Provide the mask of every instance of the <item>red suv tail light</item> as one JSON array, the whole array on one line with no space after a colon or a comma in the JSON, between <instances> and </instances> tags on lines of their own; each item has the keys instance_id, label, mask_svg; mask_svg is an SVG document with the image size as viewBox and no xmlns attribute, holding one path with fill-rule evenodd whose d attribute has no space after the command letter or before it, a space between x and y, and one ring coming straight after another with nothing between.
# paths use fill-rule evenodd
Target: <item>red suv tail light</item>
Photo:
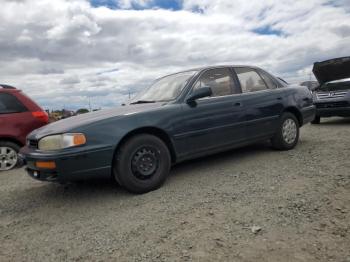
<instances>
[{"instance_id":1,"label":"red suv tail light","mask_svg":"<svg viewBox=\"0 0 350 262\"><path fill-rule=\"evenodd\" d=\"M49 118L47 113L44 111L35 111L37 112L32 112L33 117L34 117L43 122L48 123Z\"/></svg>"}]
</instances>

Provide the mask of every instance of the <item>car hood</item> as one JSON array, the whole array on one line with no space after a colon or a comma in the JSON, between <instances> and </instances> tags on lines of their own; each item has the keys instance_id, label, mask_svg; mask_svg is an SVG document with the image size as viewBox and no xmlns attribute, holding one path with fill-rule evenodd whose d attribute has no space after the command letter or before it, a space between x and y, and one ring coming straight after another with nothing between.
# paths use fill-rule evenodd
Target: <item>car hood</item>
<instances>
[{"instance_id":1,"label":"car hood","mask_svg":"<svg viewBox=\"0 0 350 262\"><path fill-rule=\"evenodd\" d=\"M153 110L162 106L166 103L160 101L159 103L155 103L139 104L122 106L110 109L107 109L88 113L75 116L57 121L35 130L27 136L31 139L39 139L45 136L53 134L58 134L71 131L79 127L87 125L96 122L115 117L122 117L139 113L148 111Z\"/></svg>"},{"instance_id":2,"label":"car hood","mask_svg":"<svg viewBox=\"0 0 350 262\"><path fill-rule=\"evenodd\" d=\"M322 85L328 82L347 78L350 78L350 57L344 57L340 58L336 58L328 60L322 62L318 62L314 63L313 70L313 72L320 85Z\"/></svg>"}]
</instances>

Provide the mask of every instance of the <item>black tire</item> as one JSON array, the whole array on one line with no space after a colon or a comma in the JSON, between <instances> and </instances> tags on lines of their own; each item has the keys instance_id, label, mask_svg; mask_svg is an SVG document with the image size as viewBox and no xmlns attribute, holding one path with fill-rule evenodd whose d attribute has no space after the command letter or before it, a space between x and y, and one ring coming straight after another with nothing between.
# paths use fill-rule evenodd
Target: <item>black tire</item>
<instances>
[{"instance_id":1,"label":"black tire","mask_svg":"<svg viewBox=\"0 0 350 262\"><path fill-rule=\"evenodd\" d=\"M2 157L1 154L1 150L2 146L4 148L10 148L15 151L16 155L16 163L10 168L12 169L16 167L17 167L18 163L18 153L21 147L17 144L9 141L0 141L0 157ZM0 167L0 171L5 171L1 169L1 166ZM11 169L6 169L9 170ZM1 162L0 164L1 165Z\"/></svg>"},{"instance_id":2,"label":"black tire","mask_svg":"<svg viewBox=\"0 0 350 262\"><path fill-rule=\"evenodd\" d=\"M130 192L139 194L148 192L159 188L165 181L169 173L171 165L171 159L168 147L166 145L162 140L155 136L147 134L141 134L132 137L124 143L121 146L117 152L114 162L114 177L119 184L124 187Z\"/></svg>"},{"instance_id":3,"label":"black tire","mask_svg":"<svg viewBox=\"0 0 350 262\"><path fill-rule=\"evenodd\" d=\"M299 138L299 123L295 115L291 113L287 112L284 112L280 119L280 123L277 131L273 138L271 140L273 148L277 149L278 150L289 150L294 148L298 142ZM283 134L284 124L288 124L286 123L294 123L296 130L295 138L293 135L293 139L289 137L285 138Z\"/></svg>"},{"instance_id":4,"label":"black tire","mask_svg":"<svg viewBox=\"0 0 350 262\"><path fill-rule=\"evenodd\" d=\"M320 120L321 120L320 116L315 116L314 120L311 121L312 124L320 124Z\"/></svg>"}]
</instances>

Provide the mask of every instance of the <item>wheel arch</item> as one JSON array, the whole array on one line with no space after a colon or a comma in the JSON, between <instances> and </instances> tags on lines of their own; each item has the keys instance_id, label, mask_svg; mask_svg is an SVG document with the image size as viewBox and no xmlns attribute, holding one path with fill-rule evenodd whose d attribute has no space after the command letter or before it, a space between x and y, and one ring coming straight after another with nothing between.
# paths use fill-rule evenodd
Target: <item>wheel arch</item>
<instances>
[{"instance_id":1,"label":"wheel arch","mask_svg":"<svg viewBox=\"0 0 350 262\"><path fill-rule=\"evenodd\" d=\"M149 127L141 127L133 130L129 132L125 135L123 137L119 142L116 147L114 151L114 157L121 146L123 144L132 137L139 134L148 134L156 136L164 142L168 148L171 156L171 162L174 163L176 162L176 154L174 146L172 142L168 133L161 129L160 128L148 126Z\"/></svg>"},{"instance_id":2,"label":"wheel arch","mask_svg":"<svg viewBox=\"0 0 350 262\"><path fill-rule=\"evenodd\" d=\"M24 146L23 143L22 143L18 140L12 137L0 137L0 142L11 142L18 145L19 147L23 147Z\"/></svg>"},{"instance_id":3,"label":"wheel arch","mask_svg":"<svg viewBox=\"0 0 350 262\"><path fill-rule=\"evenodd\" d=\"M300 128L303 124L303 117L300 111L296 107L290 106L291 107L287 107L282 113L287 112L291 113L295 115L298 121L299 126Z\"/></svg>"}]
</instances>

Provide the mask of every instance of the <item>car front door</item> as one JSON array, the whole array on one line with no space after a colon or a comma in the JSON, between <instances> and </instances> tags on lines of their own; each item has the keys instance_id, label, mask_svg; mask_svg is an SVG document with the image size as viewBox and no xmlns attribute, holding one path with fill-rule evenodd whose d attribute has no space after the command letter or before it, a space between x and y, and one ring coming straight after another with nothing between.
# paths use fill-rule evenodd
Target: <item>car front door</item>
<instances>
[{"instance_id":1,"label":"car front door","mask_svg":"<svg viewBox=\"0 0 350 262\"><path fill-rule=\"evenodd\" d=\"M192 104L184 104L183 109L183 130L176 138L180 147L180 151L186 155L201 154L206 154L212 151L217 150L243 140L245 135L244 128L244 108L241 102L240 93L237 82L233 77L231 68L220 68L208 69L202 73L193 86L192 91L198 88L206 86L210 87L213 93L211 97L203 98L197 100Z\"/></svg>"},{"instance_id":2,"label":"car front door","mask_svg":"<svg viewBox=\"0 0 350 262\"><path fill-rule=\"evenodd\" d=\"M261 70L261 71L253 68L245 67L235 67L234 70L236 72L242 91L242 102L245 106L246 112L246 123L247 139L257 139L270 136L275 133L280 114L283 109L283 92L268 74Z\"/></svg>"}]
</instances>

